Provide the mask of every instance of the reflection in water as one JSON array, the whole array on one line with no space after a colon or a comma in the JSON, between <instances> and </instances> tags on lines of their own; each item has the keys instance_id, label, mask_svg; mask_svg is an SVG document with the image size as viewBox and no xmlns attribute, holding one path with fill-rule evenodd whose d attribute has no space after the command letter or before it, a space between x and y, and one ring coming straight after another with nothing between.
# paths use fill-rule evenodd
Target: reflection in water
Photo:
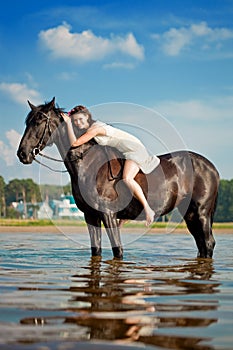
<instances>
[{"instance_id":1,"label":"reflection in water","mask_svg":"<svg viewBox=\"0 0 233 350\"><path fill-rule=\"evenodd\" d=\"M221 349L225 347L216 347L213 341L215 329L222 330L221 325L215 326L219 323L220 291L222 287L216 276L214 260L204 259L167 259L167 264L158 257L156 263L146 262L132 262L112 260L106 261L99 258L88 259L85 251L75 266L76 248L73 252L70 247L61 251L63 255L59 255L59 250L49 250L41 255L33 265L35 257L33 252L24 247L13 250L11 245L6 256L11 249L12 260L7 262L7 257L4 267L0 272L0 285L4 286L0 299L0 330L2 342L21 342L21 343L64 340L75 341L101 341L102 345L106 340L119 345L147 345L153 348L207 350ZM13 326L10 328L6 317ZM4 310L7 316L1 317Z\"/></svg>"},{"instance_id":2,"label":"reflection in water","mask_svg":"<svg viewBox=\"0 0 233 350\"><path fill-rule=\"evenodd\" d=\"M202 350L211 349L211 347L202 343L209 340L204 337L199 337L196 332L192 332L187 336L185 329L194 329L198 327L207 327L218 320L215 318L208 316L208 312L217 309L218 303L214 300L196 298L196 294L215 294L219 284L209 280L214 272L212 260L202 260L198 259L181 265L163 266L137 266L133 264L121 262L115 260L103 263L99 258L90 259L89 266L82 268L80 272L71 277L72 282L69 290L72 296L68 301L68 311L73 314L63 319L64 324L75 324L83 329L82 339L95 340L117 340L123 343L135 341L172 349L198 349ZM46 325L57 321L47 318L29 318L20 320L22 324ZM205 312L205 317L197 315L199 311ZM176 330L180 328L181 332Z\"/></svg>"}]
</instances>

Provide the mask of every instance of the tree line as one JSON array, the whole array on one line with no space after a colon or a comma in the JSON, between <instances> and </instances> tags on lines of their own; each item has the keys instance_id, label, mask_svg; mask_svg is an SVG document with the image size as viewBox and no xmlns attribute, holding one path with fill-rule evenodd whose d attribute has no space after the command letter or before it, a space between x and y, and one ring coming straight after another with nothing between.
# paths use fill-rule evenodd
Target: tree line
<instances>
[{"instance_id":1,"label":"tree line","mask_svg":"<svg viewBox=\"0 0 233 350\"><path fill-rule=\"evenodd\" d=\"M47 185L39 185L35 183L32 179L14 179L5 184L4 178L0 174L0 217L11 218L16 218L20 216L19 212L14 207L13 203L17 203L21 202L24 207L24 212L26 216L28 207L31 207L33 211L38 209L38 203L43 201L47 193L54 199L59 199L61 195L70 192L70 185L65 186L63 187L59 186Z\"/></svg>"},{"instance_id":2,"label":"tree line","mask_svg":"<svg viewBox=\"0 0 233 350\"><path fill-rule=\"evenodd\" d=\"M62 194L66 194L70 192L70 183L63 187L54 185L39 185L35 183L32 179L14 179L10 181L6 184L3 177L0 174L0 217L13 218L19 215L12 205L13 202L22 202L25 206L29 204L36 209L38 202L40 202L45 198L47 193L49 194L50 198L54 199L58 199ZM214 219L215 222L233 222L233 179L231 180L220 180L220 184L218 198L217 207Z\"/></svg>"},{"instance_id":3,"label":"tree line","mask_svg":"<svg viewBox=\"0 0 233 350\"><path fill-rule=\"evenodd\" d=\"M233 222L233 179L229 180L220 180L220 186L218 196L217 207L214 219L214 221L219 222Z\"/></svg>"}]
</instances>

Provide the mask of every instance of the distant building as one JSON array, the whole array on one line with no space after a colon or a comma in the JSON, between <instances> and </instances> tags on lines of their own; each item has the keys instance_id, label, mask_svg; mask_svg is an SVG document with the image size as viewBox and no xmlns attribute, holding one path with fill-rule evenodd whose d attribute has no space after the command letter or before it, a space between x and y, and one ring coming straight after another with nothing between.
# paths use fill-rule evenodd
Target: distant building
<instances>
[{"instance_id":1,"label":"distant building","mask_svg":"<svg viewBox=\"0 0 233 350\"><path fill-rule=\"evenodd\" d=\"M75 203L74 199L72 195L62 195L60 200L48 200L47 196L45 200L46 201L34 204L28 203L24 204L22 201L18 202L12 202L12 206L20 213L21 217L44 219L61 218L72 218L80 220L84 220L84 214L77 207Z\"/></svg>"},{"instance_id":2,"label":"distant building","mask_svg":"<svg viewBox=\"0 0 233 350\"><path fill-rule=\"evenodd\" d=\"M49 205L47 201L43 201L45 202L39 203L39 208L37 212L37 218L40 219L51 219L53 216L53 211L51 207Z\"/></svg>"},{"instance_id":3,"label":"distant building","mask_svg":"<svg viewBox=\"0 0 233 350\"><path fill-rule=\"evenodd\" d=\"M55 219L56 218L71 218L84 219L84 214L77 207L75 203L74 199L72 195L63 195L62 197L61 195L61 200L54 200L50 201L50 206L52 207Z\"/></svg>"}]
</instances>

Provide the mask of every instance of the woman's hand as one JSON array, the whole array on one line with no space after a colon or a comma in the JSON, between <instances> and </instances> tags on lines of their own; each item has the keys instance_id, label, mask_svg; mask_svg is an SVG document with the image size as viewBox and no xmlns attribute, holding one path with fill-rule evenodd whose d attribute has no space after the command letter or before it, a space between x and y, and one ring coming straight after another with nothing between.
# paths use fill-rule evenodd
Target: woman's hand
<instances>
[{"instance_id":1,"label":"woman's hand","mask_svg":"<svg viewBox=\"0 0 233 350\"><path fill-rule=\"evenodd\" d=\"M67 115L69 114L63 113L61 113L61 117L62 116L64 121L67 123L71 121L71 118Z\"/></svg>"}]
</instances>

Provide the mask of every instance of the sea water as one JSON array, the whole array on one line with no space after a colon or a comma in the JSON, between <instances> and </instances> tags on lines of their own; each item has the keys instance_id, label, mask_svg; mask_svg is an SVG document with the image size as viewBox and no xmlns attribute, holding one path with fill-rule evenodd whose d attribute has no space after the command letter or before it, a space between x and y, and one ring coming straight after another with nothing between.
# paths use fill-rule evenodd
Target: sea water
<instances>
[{"instance_id":1,"label":"sea water","mask_svg":"<svg viewBox=\"0 0 233 350\"><path fill-rule=\"evenodd\" d=\"M89 248L79 244L86 233L68 237L62 234L49 233L0 233L0 349L7 349L158 349L191 349L196 350L233 349L233 234L219 234L215 236L217 242L213 259L196 259L196 245L191 235L182 233L160 234L147 234L134 240L131 233L125 233L125 239L131 244L126 244L123 261L113 260L110 248L104 247L102 258L91 259Z\"/></svg>"}]
</instances>

